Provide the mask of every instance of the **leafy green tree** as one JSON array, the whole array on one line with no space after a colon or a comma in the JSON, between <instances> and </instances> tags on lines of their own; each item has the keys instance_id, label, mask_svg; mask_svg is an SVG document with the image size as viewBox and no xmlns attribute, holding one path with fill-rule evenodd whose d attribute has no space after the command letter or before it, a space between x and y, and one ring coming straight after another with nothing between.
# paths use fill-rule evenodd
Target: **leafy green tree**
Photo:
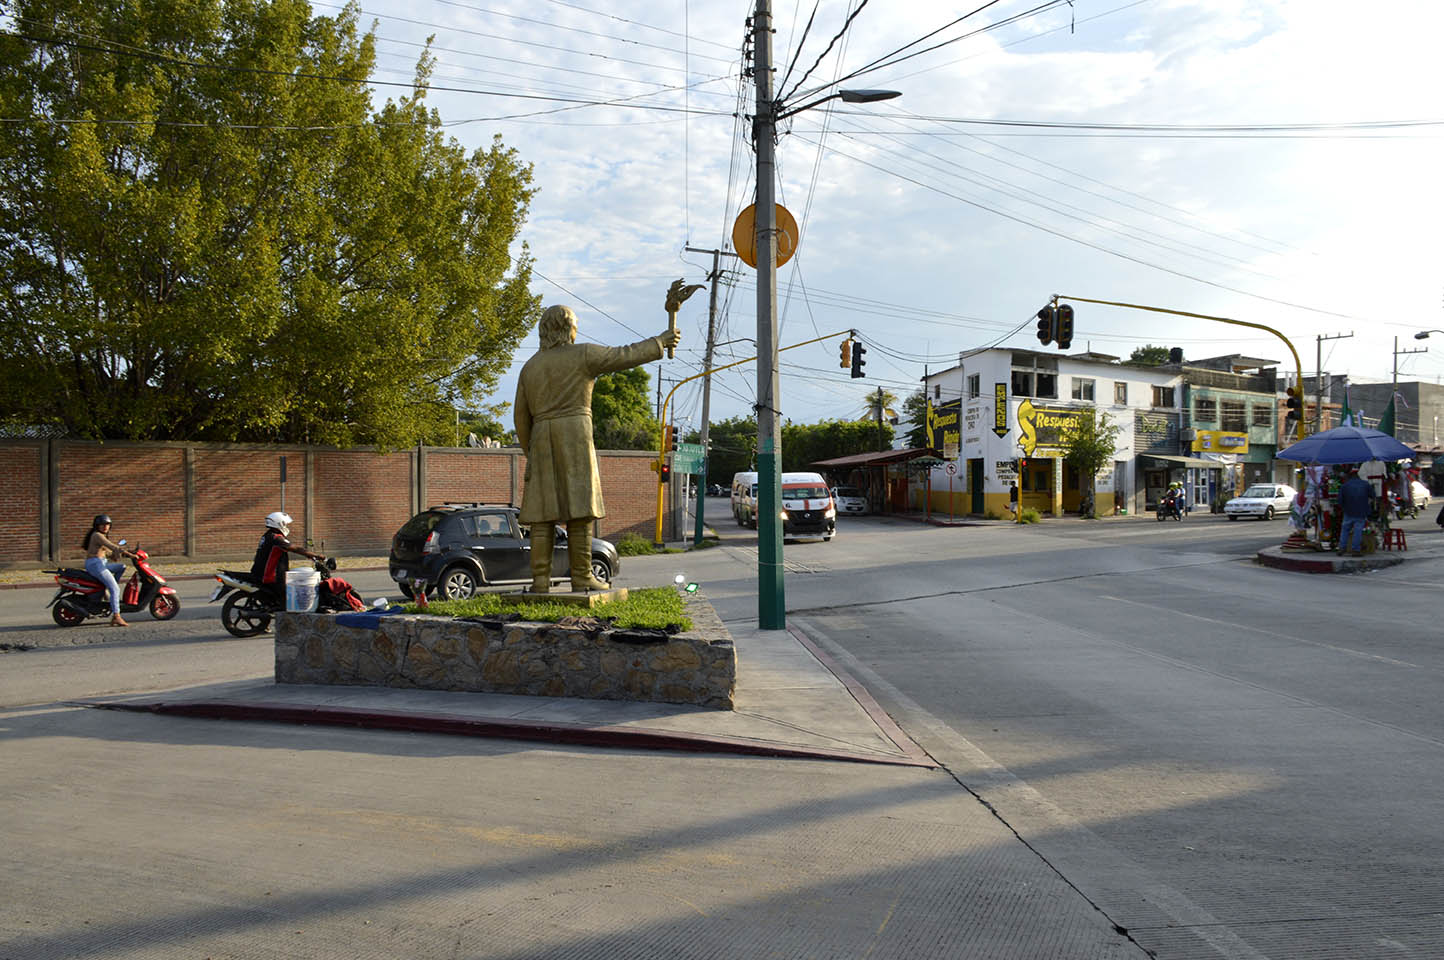
<instances>
[{"instance_id":1,"label":"leafy green tree","mask_svg":"<svg viewBox=\"0 0 1444 960\"><path fill-rule=\"evenodd\" d=\"M653 415L649 394L650 376L642 366L599 376L595 381L592 400L594 442L598 449L657 450L660 439L660 426Z\"/></svg>"},{"instance_id":2,"label":"leafy green tree","mask_svg":"<svg viewBox=\"0 0 1444 960\"><path fill-rule=\"evenodd\" d=\"M1138 366L1158 366L1169 362L1169 348L1165 346L1157 346L1149 344L1133 350L1127 363Z\"/></svg>"},{"instance_id":3,"label":"leafy green tree","mask_svg":"<svg viewBox=\"0 0 1444 960\"><path fill-rule=\"evenodd\" d=\"M927 398L924 390L920 389L904 399L902 406L904 415L913 425L906 434L906 443L910 448L926 448L929 444L926 416L927 410Z\"/></svg>"},{"instance_id":4,"label":"leafy green tree","mask_svg":"<svg viewBox=\"0 0 1444 960\"><path fill-rule=\"evenodd\" d=\"M709 428L708 481L728 485L735 473L748 471L755 467L755 451L757 436L757 423L754 417L735 417L712 423ZM700 433L688 437L691 442L697 442L700 438Z\"/></svg>"},{"instance_id":5,"label":"leafy green tree","mask_svg":"<svg viewBox=\"0 0 1444 960\"><path fill-rule=\"evenodd\" d=\"M0 423L59 425L72 435L99 438L285 441L392 446L454 437L456 405L490 393L539 311L529 291L530 257L510 254L532 195L530 168L498 140L468 156L424 103L433 57L425 52L416 66L416 90L373 113L367 83L374 64L374 37L358 32L355 4L330 17L313 17L305 0L184 0L163 4L105 0L0 0L15 27L0 40L0 116L26 120L0 125L0 341L8 366L0 385Z\"/></svg>"},{"instance_id":6,"label":"leafy green tree","mask_svg":"<svg viewBox=\"0 0 1444 960\"><path fill-rule=\"evenodd\" d=\"M886 419L886 411L896 406L897 398L895 394L885 389L879 390L875 388L865 395L866 411L866 416L875 422L878 417L879 405L883 410L883 415Z\"/></svg>"},{"instance_id":7,"label":"leafy green tree","mask_svg":"<svg viewBox=\"0 0 1444 960\"><path fill-rule=\"evenodd\" d=\"M1116 447L1116 437L1120 428L1113 424L1109 415L1092 406L1080 409L1075 428L1064 434L1062 446L1065 458L1079 471L1088 505L1093 503L1096 486L1096 475L1107 465L1112 462ZM1085 505L1084 516L1092 516L1094 512Z\"/></svg>"},{"instance_id":8,"label":"leafy green tree","mask_svg":"<svg viewBox=\"0 0 1444 960\"><path fill-rule=\"evenodd\" d=\"M893 427L884 421L880 435L877 424L869 421L841 420L827 420L811 425L784 424L782 431L782 469L786 471L811 471L813 463L842 456L876 451L881 447L890 449L894 435Z\"/></svg>"}]
</instances>

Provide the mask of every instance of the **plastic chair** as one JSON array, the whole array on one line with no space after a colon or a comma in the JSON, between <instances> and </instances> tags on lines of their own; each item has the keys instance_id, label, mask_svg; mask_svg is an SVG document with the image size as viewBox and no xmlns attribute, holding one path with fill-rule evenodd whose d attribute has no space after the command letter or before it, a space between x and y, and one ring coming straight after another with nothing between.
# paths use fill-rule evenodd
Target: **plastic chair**
<instances>
[{"instance_id":1,"label":"plastic chair","mask_svg":"<svg viewBox=\"0 0 1444 960\"><path fill-rule=\"evenodd\" d=\"M1407 541L1405 532L1402 528L1392 527L1385 532L1384 545L1384 550L1392 550L1396 547L1401 551L1407 550Z\"/></svg>"}]
</instances>

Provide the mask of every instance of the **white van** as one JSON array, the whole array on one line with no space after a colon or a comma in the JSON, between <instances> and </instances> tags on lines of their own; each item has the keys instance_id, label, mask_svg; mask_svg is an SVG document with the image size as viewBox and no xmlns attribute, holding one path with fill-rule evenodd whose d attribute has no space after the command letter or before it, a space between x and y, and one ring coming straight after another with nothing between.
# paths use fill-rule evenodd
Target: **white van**
<instances>
[{"instance_id":1,"label":"white van","mask_svg":"<svg viewBox=\"0 0 1444 960\"><path fill-rule=\"evenodd\" d=\"M781 491L783 530L784 537L803 535L820 535L824 541L830 541L835 534L836 505L826 482L820 474L811 472L788 472L781 475Z\"/></svg>"},{"instance_id":2,"label":"white van","mask_svg":"<svg viewBox=\"0 0 1444 960\"><path fill-rule=\"evenodd\" d=\"M734 517L738 524L744 526L755 525L755 510L757 479L757 472L739 472L734 474L731 487L731 506Z\"/></svg>"}]
</instances>

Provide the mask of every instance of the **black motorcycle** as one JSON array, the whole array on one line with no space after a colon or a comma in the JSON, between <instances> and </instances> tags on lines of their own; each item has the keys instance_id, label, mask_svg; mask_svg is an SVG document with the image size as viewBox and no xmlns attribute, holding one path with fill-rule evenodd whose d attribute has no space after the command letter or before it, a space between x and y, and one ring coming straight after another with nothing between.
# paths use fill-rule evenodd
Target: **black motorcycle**
<instances>
[{"instance_id":1,"label":"black motorcycle","mask_svg":"<svg viewBox=\"0 0 1444 960\"><path fill-rule=\"evenodd\" d=\"M216 577L218 584L209 598L209 603L226 597L221 613L223 626L232 635L239 638L251 637L269 631L274 614L285 611L286 606L283 592L268 588L248 571L222 571ZM317 588L317 612L358 612L365 609L363 600L348 582L332 575L337 566L335 558L314 561L314 566L321 579Z\"/></svg>"},{"instance_id":2,"label":"black motorcycle","mask_svg":"<svg viewBox=\"0 0 1444 960\"><path fill-rule=\"evenodd\" d=\"M1182 521L1184 513L1183 495L1177 491L1169 491L1162 496L1157 504L1156 519L1161 522L1170 517L1176 520Z\"/></svg>"}]
</instances>

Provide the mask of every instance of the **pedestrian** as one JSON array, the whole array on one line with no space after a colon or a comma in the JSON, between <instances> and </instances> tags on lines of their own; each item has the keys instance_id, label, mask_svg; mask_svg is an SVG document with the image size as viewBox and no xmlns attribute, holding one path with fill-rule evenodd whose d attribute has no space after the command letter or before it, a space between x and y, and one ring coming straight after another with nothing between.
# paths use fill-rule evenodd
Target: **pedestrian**
<instances>
[{"instance_id":1,"label":"pedestrian","mask_svg":"<svg viewBox=\"0 0 1444 960\"><path fill-rule=\"evenodd\" d=\"M1016 481L1010 484L1009 495L1010 499L1009 504L1009 509L1016 520L1018 513L1019 490Z\"/></svg>"},{"instance_id":2,"label":"pedestrian","mask_svg":"<svg viewBox=\"0 0 1444 960\"><path fill-rule=\"evenodd\" d=\"M1338 498L1341 514L1341 527L1338 547L1341 555L1362 556L1362 539L1365 527L1374 506L1375 496L1372 484L1360 477L1357 470L1352 470L1349 478L1339 489Z\"/></svg>"},{"instance_id":3,"label":"pedestrian","mask_svg":"<svg viewBox=\"0 0 1444 960\"><path fill-rule=\"evenodd\" d=\"M112 523L110 515L101 514L94 517L92 525L84 540L83 547L86 554L84 568L88 574L104 585L107 591L111 609L110 626L124 627L129 625L120 615L121 592L116 576L124 571L124 564L112 561L116 558L135 557L134 553L125 550L121 545L109 539Z\"/></svg>"}]
</instances>

